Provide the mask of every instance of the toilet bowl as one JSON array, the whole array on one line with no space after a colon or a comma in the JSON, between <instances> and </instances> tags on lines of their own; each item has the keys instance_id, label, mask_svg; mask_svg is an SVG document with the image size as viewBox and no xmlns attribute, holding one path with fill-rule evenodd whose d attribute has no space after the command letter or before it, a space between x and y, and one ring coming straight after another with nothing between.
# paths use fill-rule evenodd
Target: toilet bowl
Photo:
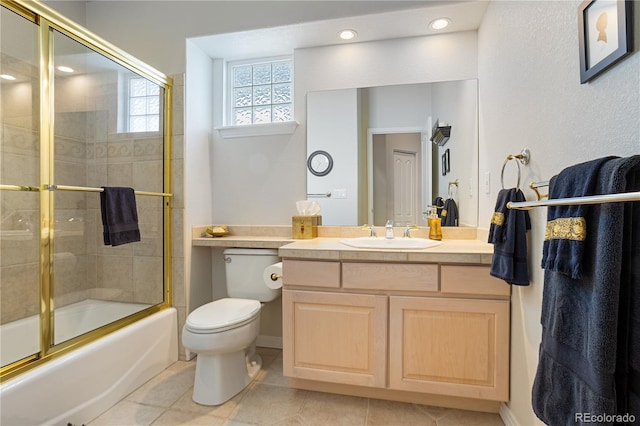
<instances>
[{"instance_id":1,"label":"toilet bowl","mask_svg":"<svg viewBox=\"0 0 640 426\"><path fill-rule=\"evenodd\" d=\"M182 343L188 350L197 354L194 388L192 397L195 402L204 405L219 405L230 399L248 385L260 371L262 363L260 356L255 353L255 343L259 333L261 302L268 302L277 298L281 293L280 289L275 290L267 287L262 278L262 273L266 267L279 261L276 250L254 249L229 249L224 252L226 265L225 269L227 277L227 292L230 297L217 300L199 307L189 314L183 328Z\"/></svg>"}]
</instances>

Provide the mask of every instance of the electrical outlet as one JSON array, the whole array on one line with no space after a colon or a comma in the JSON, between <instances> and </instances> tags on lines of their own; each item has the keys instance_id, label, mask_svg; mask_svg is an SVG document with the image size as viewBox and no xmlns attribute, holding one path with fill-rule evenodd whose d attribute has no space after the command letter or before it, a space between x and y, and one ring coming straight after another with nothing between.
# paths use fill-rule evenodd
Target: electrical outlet
<instances>
[{"instance_id":1,"label":"electrical outlet","mask_svg":"<svg viewBox=\"0 0 640 426\"><path fill-rule=\"evenodd\" d=\"M491 179L490 172L485 172L484 175L483 186L485 194L489 195L491 191L490 184Z\"/></svg>"}]
</instances>

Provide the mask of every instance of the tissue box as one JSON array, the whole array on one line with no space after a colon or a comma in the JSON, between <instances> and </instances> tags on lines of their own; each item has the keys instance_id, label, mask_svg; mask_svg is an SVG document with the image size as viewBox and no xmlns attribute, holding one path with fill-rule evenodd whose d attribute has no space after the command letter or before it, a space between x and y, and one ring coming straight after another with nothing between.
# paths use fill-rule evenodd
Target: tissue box
<instances>
[{"instance_id":1,"label":"tissue box","mask_svg":"<svg viewBox=\"0 0 640 426\"><path fill-rule=\"evenodd\" d=\"M318 228L322 223L322 219L321 215L315 215L311 216L292 216L292 238L297 239L309 239L317 237Z\"/></svg>"}]
</instances>

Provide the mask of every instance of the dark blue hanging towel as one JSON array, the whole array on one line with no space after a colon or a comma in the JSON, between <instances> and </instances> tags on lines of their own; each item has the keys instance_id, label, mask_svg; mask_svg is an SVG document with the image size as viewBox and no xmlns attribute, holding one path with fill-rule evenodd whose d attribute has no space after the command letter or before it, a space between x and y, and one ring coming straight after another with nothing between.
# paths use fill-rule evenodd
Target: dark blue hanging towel
<instances>
[{"instance_id":1,"label":"dark blue hanging towel","mask_svg":"<svg viewBox=\"0 0 640 426\"><path fill-rule=\"evenodd\" d=\"M102 187L104 191L100 192L101 209L104 243L106 245L116 246L128 243L141 241L138 223L138 218L136 204L135 193L132 188L122 187Z\"/></svg>"},{"instance_id":2,"label":"dark blue hanging towel","mask_svg":"<svg viewBox=\"0 0 640 426\"><path fill-rule=\"evenodd\" d=\"M528 212L524 210L508 209L506 204L510 201L517 202L525 201L523 192L515 187L511 189L504 189L499 192L491 223L488 242L494 244L494 250L490 272L492 276L502 279L510 284L526 286L530 284L527 259L527 248L526 231L532 228Z\"/></svg>"},{"instance_id":3,"label":"dark blue hanging towel","mask_svg":"<svg viewBox=\"0 0 640 426\"><path fill-rule=\"evenodd\" d=\"M563 273L574 278L580 278L581 274L586 232L585 214L590 205L549 206L547 213L547 222L543 247L542 268L551 271ZM599 170L602 164L616 157L605 157L582 163L566 168L557 175L551 178L549 189L549 199L566 198L585 196L590 196L595 194Z\"/></svg>"},{"instance_id":4,"label":"dark blue hanging towel","mask_svg":"<svg viewBox=\"0 0 640 426\"><path fill-rule=\"evenodd\" d=\"M640 367L640 333L638 329L640 312L639 288L640 284L640 231L640 209L637 202L631 203L614 202L604 204L583 205L578 216L549 212L549 220L583 218L586 231L581 248L576 253L573 236L583 228L579 227L570 232L563 231L565 243L555 245L555 250L569 250L573 256L557 257L553 262L543 263L545 269L541 319L542 327L542 339L539 351L539 361L532 391L533 412L548 425L612 424L622 419L608 416L634 414L639 420L638 371ZM592 170L585 170L584 164L572 170L581 173L584 180L593 182L592 190L595 195L640 191L640 155L627 158L608 158L591 162ZM588 182L573 187L573 191L583 191ZM571 278L577 266L580 278ZM558 178L549 182L555 186L560 184ZM560 188L551 187L549 192L555 194ZM566 197L573 194L564 188ZM563 239L561 231L555 239ZM592 423L594 418L603 420Z\"/></svg>"},{"instance_id":5,"label":"dark blue hanging towel","mask_svg":"<svg viewBox=\"0 0 640 426\"><path fill-rule=\"evenodd\" d=\"M441 215L442 221L442 226L458 226L458 210L456 202L452 198L448 198L444 203L444 207L443 207Z\"/></svg>"}]
</instances>

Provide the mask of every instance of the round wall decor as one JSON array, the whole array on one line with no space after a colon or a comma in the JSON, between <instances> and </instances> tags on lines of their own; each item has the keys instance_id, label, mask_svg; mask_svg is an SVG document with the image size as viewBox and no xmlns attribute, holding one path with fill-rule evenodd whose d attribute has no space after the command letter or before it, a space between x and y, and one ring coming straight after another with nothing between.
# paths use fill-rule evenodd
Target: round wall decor
<instances>
[{"instance_id":1,"label":"round wall decor","mask_svg":"<svg viewBox=\"0 0 640 426\"><path fill-rule=\"evenodd\" d=\"M309 170L313 175L318 176L325 176L332 170L333 166L333 159L331 155L327 152L322 150L317 150L309 155L307 162L307 166Z\"/></svg>"}]
</instances>

